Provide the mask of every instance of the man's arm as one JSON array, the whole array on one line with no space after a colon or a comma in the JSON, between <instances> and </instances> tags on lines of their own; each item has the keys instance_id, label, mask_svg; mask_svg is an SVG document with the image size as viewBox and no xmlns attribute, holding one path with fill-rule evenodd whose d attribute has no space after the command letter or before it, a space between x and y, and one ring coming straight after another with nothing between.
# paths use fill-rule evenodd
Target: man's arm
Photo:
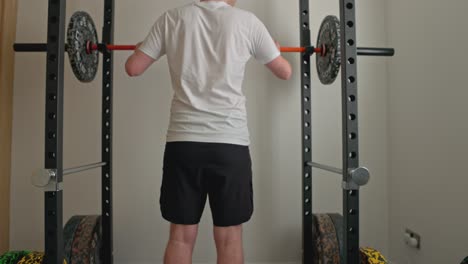
<instances>
[{"instance_id":1,"label":"man's arm","mask_svg":"<svg viewBox=\"0 0 468 264\"><path fill-rule=\"evenodd\" d=\"M265 65L265 66L273 72L275 76L283 80L289 80L291 77L292 73L292 69L290 64L285 58L280 55L280 56ZM277 46L278 50L280 50L280 46L278 42L275 42L276 46Z\"/></svg>"},{"instance_id":2,"label":"man's arm","mask_svg":"<svg viewBox=\"0 0 468 264\"><path fill-rule=\"evenodd\" d=\"M156 60L146 54L138 49L138 46L135 51L127 60L125 67L127 74L132 77L136 77L139 76L145 72Z\"/></svg>"},{"instance_id":3,"label":"man's arm","mask_svg":"<svg viewBox=\"0 0 468 264\"><path fill-rule=\"evenodd\" d=\"M280 56L267 64L265 66L273 72L275 76L283 80L289 80L291 77L292 73L292 69L290 63L285 59L281 56Z\"/></svg>"}]
</instances>

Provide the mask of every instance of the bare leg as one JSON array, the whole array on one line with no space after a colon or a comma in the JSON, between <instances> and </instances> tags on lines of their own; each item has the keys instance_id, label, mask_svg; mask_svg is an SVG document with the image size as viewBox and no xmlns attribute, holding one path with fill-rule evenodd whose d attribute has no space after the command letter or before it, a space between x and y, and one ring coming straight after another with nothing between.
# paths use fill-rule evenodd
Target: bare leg
<instances>
[{"instance_id":1,"label":"bare leg","mask_svg":"<svg viewBox=\"0 0 468 264\"><path fill-rule=\"evenodd\" d=\"M220 264L243 264L244 260L242 242L242 224L237 226L227 227L214 227L214 237L216 245L218 258L217 263Z\"/></svg>"},{"instance_id":2,"label":"bare leg","mask_svg":"<svg viewBox=\"0 0 468 264\"><path fill-rule=\"evenodd\" d=\"M171 224L170 233L170 237L167 246L164 259L164 264L192 264L192 255L197 235L198 229L198 225L181 225Z\"/></svg>"}]
</instances>

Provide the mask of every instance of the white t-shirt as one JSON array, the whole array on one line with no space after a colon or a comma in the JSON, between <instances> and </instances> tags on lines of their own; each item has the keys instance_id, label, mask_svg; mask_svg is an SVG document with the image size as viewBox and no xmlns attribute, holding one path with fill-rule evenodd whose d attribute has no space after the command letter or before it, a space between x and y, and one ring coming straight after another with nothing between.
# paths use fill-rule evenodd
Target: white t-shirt
<instances>
[{"instance_id":1,"label":"white t-shirt","mask_svg":"<svg viewBox=\"0 0 468 264\"><path fill-rule=\"evenodd\" d=\"M170 122L167 137L167 142L182 141L187 141L244 145L250 145L249 133L247 125L246 102L242 89L246 63L252 56L261 63L266 64L277 58L280 54L272 38L263 23L252 13L233 7L222 1L212 1L200 2L196 1L192 3L166 12L158 19L139 49L152 58L159 59L162 55L167 55L174 93L172 102Z\"/></svg>"}]
</instances>

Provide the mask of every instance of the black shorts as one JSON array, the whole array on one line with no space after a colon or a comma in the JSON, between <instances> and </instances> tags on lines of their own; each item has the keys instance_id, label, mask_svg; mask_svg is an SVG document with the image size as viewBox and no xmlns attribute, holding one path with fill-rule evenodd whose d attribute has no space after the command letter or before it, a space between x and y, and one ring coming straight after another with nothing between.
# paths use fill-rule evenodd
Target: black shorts
<instances>
[{"instance_id":1,"label":"black shorts","mask_svg":"<svg viewBox=\"0 0 468 264\"><path fill-rule=\"evenodd\" d=\"M161 211L163 218L174 224L191 225L199 223L208 196L214 225L222 227L239 225L246 222L251 218L253 211L253 197L251 160L248 146L216 143L182 142L168 142L166 146L164 157L163 174L160 201Z\"/></svg>"}]
</instances>

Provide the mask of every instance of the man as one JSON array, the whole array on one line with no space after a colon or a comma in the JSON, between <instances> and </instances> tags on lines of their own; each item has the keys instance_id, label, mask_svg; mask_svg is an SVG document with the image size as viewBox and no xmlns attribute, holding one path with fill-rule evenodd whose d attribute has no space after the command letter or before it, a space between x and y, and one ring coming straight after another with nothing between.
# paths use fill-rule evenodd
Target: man
<instances>
[{"instance_id":1,"label":"man","mask_svg":"<svg viewBox=\"0 0 468 264\"><path fill-rule=\"evenodd\" d=\"M126 64L126 70L129 76L138 76L145 72L153 63L164 55L167 55L174 93L164 159L160 201L162 216L171 223L170 236L164 259L165 264L181 264L190 263L198 229L198 225L208 196L212 213L214 226L214 236L219 264L234 264L243 263L242 233L242 224L249 220L253 211L252 175L245 101L242 88L246 63L252 56L261 63L265 64L278 78L286 80L291 77L291 66L280 54L278 45L274 41L261 21L251 13L234 7L236 0L202 0L165 12L157 21L146 38L129 58Z\"/></svg>"}]
</instances>

